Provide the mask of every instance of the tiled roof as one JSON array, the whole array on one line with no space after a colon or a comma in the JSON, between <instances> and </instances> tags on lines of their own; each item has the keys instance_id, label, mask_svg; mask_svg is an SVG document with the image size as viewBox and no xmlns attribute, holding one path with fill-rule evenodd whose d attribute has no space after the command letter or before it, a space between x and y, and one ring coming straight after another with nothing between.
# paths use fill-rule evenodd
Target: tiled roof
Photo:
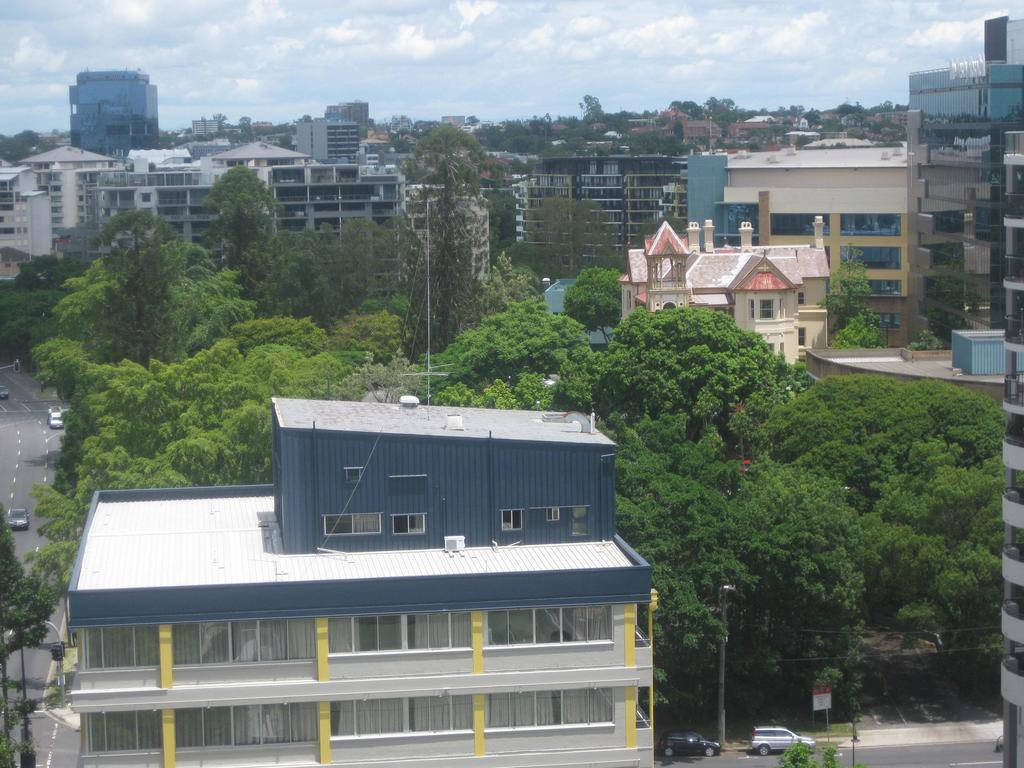
<instances>
[{"instance_id":1,"label":"tiled roof","mask_svg":"<svg viewBox=\"0 0 1024 768\"><path fill-rule=\"evenodd\" d=\"M263 142L253 142L248 144L213 155L212 157L218 160L251 159L289 159L310 158L306 154Z\"/></svg>"},{"instance_id":2,"label":"tiled roof","mask_svg":"<svg viewBox=\"0 0 1024 768\"><path fill-rule=\"evenodd\" d=\"M774 291L787 290L793 286L780 278L770 270L755 271L742 285L742 290L757 291Z\"/></svg>"},{"instance_id":3,"label":"tiled roof","mask_svg":"<svg viewBox=\"0 0 1024 768\"><path fill-rule=\"evenodd\" d=\"M59 147L52 150L25 158L19 162L26 163L84 162L92 162L101 161L112 162L115 158L74 147Z\"/></svg>"}]
</instances>

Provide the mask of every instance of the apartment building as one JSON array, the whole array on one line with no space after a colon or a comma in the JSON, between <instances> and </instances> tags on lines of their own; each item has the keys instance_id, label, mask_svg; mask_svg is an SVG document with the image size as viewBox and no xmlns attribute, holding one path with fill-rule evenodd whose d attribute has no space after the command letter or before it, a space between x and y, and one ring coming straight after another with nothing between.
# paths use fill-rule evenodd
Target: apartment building
<instances>
[{"instance_id":1,"label":"apartment building","mask_svg":"<svg viewBox=\"0 0 1024 768\"><path fill-rule=\"evenodd\" d=\"M45 255L51 252L53 241L50 204L47 192L38 188L35 173L28 165L0 166L0 249L4 249L6 262L13 265L34 256Z\"/></svg>"},{"instance_id":2,"label":"apartment building","mask_svg":"<svg viewBox=\"0 0 1024 768\"><path fill-rule=\"evenodd\" d=\"M1006 489L1002 506L1005 527L1003 560L1004 602L1001 619L1005 655L1001 675L1001 688L1004 701L1004 765L1015 768L1024 760L1024 374L1020 373L1024 366L1024 131L1005 133L1004 169L1006 184L1005 206L1003 219L1006 257L1004 286L1007 311L1005 336L1006 372L1003 406L1008 415L1003 450ZM1020 50L1024 53L1024 29L1021 29Z\"/></svg>"},{"instance_id":3,"label":"apartment building","mask_svg":"<svg viewBox=\"0 0 1024 768\"><path fill-rule=\"evenodd\" d=\"M101 173L124 168L124 163L113 158L73 147L61 147L23 159L19 163L35 170L37 187L48 193L50 202L52 226L55 231L75 228L85 223L90 217L92 192L96 187Z\"/></svg>"},{"instance_id":4,"label":"apartment building","mask_svg":"<svg viewBox=\"0 0 1024 768\"><path fill-rule=\"evenodd\" d=\"M191 121L192 130L192 134L197 137L213 136L221 132L225 126L225 121L222 116L217 116L209 119L204 116L199 119Z\"/></svg>"},{"instance_id":5,"label":"apartment building","mask_svg":"<svg viewBox=\"0 0 1024 768\"><path fill-rule=\"evenodd\" d=\"M641 705L651 700L653 658L644 625L656 604L648 564L615 535L614 444L577 414L298 400L273 399L274 485L100 492L93 499L68 595L69 625L78 638L81 664L70 697L82 720L82 766L369 766L397 760L404 766L578 766L648 768L653 765L651 724Z\"/></svg>"},{"instance_id":6,"label":"apartment building","mask_svg":"<svg viewBox=\"0 0 1024 768\"><path fill-rule=\"evenodd\" d=\"M358 99L352 102L344 102L334 105L327 106L325 110L325 117L329 120L337 120L353 122L357 124L360 128L366 128L370 125L369 103Z\"/></svg>"},{"instance_id":7,"label":"apartment building","mask_svg":"<svg viewBox=\"0 0 1024 768\"><path fill-rule=\"evenodd\" d=\"M348 218L368 218L382 224L404 210L404 176L392 167L379 168L344 164L317 165L305 154L272 145L256 142L200 159L199 165L151 173L105 173L98 181L96 209L100 225L123 210L148 209L165 218L184 239L200 244L213 217L203 206L203 202L218 177L231 168L240 165L251 169L270 189L281 206L277 220L278 228L290 231L319 230L326 225L336 230Z\"/></svg>"},{"instance_id":8,"label":"apartment building","mask_svg":"<svg viewBox=\"0 0 1024 768\"><path fill-rule=\"evenodd\" d=\"M773 350L791 362L802 359L807 349L826 346L827 312L820 304L826 297L830 266L824 243L824 222L820 215L814 225L813 241L797 245L753 245L753 223L742 222L740 247L715 246L714 224L709 218L703 225L704 243L701 247L701 226L691 221L685 235L679 234L665 221L655 234L647 239L644 248L629 250L626 272L620 278L623 319L640 306L652 312L683 307L697 307L728 313L740 328L758 333Z\"/></svg>"},{"instance_id":9,"label":"apartment building","mask_svg":"<svg viewBox=\"0 0 1024 768\"><path fill-rule=\"evenodd\" d=\"M308 121L300 121L296 123L296 146L299 151L321 162L353 162L359 153L360 141L360 126L357 122L330 118L326 119L318 119Z\"/></svg>"},{"instance_id":10,"label":"apartment building","mask_svg":"<svg viewBox=\"0 0 1024 768\"><path fill-rule=\"evenodd\" d=\"M708 155L691 157L689 187L691 219L713 219L717 243L738 245L741 222L748 221L754 226L754 242L763 245L802 245L813 241L816 217L822 217L830 272L834 273L844 261L858 261L866 266L871 289L870 307L880 316L890 346L903 346L908 340L907 316L910 292L910 240L908 227L907 152L903 146L814 149L787 148L776 152L740 152L727 155Z\"/></svg>"},{"instance_id":11,"label":"apartment building","mask_svg":"<svg viewBox=\"0 0 1024 768\"><path fill-rule=\"evenodd\" d=\"M984 55L938 69L910 74L907 126L910 154L911 242L914 247L911 274L916 298L912 320L917 327L927 327L943 339L950 339L952 330L1002 328L1007 311L1003 281L1006 252L1003 225L1006 185L1003 152L1007 132L1024 130L1024 20L1011 20L1004 16L984 21Z\"/></svg>"},{"instance_id":12,"label":"apartment building","mask_svg":"<svg viewBox=\"0 0 1024 768\"><path fill-rule=\"evenodd\" d=\"M538 224L542 202L550 197L592 201L599 208L602 222L614 246L624 253L630 247L642 247L646 236L654 231L661 220L667 218L684 222L687 217L686 159L664 156L614 156L554 158L541 160L526 179L515 186L517 209L517 240L541 244Z\"/></svg>"}]
</instances>

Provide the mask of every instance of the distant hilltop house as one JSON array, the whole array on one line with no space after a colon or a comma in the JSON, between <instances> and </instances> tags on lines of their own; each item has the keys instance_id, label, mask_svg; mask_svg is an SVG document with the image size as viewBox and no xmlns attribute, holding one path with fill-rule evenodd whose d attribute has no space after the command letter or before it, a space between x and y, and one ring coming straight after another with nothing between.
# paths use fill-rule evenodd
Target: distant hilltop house
<instances>
[{"instance_id":1,"label":"distant hilltop house","mask_svg":"<svg viewBox=\"0 0 1024 768\"><path fill-rule=\"evenodd\" d=\"M665 221L653 236L646 239L645 248L628 250L627 273L621 275L623 319L640 306L652 311L682 307L701 307L730 314L741 328L760 334L773 350L791 363L802 357L805 349L825 346L827 311L818 304L826 297L829 274L828 259L823 240L824 221L819 215L814 222L814 242L807 245L753 246L753 224L744 221L740 227L741 247L714 248L714 224L706 219L704 226L704 246L701 250L701 226L692 221L685 236L680 235Z\"/></svg>"}]
</instances>

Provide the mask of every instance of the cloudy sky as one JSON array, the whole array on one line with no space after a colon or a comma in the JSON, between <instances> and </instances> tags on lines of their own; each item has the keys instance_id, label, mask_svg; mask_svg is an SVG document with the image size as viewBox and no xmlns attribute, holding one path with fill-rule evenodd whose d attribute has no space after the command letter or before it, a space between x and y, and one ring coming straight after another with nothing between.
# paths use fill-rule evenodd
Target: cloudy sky
<instances>
[{"instance_id":1,"label":"cloudy sky","mask_svg":"<svg viewBox=\"0 0 1024 768\"><path fill-rule=\"evenodd\" d=\"M378 120L396 114L435 119L442 114L474 114L482 119L577 114L581 95L596 94L606 110L664 108L670 101L728 97L749 108L796 104L825 108L847 100L867 104L907 100L907 73L981 53L983 19L1006 14L1008 6L982 0L834 0L828 3L794 0L756 3L720 0L714 3L657 0L247 0L0 0L0 133L69 127L68 86L82 69L142 68L158 87L161 128L185 127L190 119L223 111L232 122L243 115L274 121L321 114L326 104L360 98L370 102L370 115Z\"/></svg>"}]
</instances>

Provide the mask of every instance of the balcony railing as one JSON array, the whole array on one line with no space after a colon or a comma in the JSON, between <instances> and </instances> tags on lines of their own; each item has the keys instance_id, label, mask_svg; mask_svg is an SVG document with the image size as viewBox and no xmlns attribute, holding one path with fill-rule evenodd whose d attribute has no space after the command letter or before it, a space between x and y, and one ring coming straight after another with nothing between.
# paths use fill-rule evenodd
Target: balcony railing
<instances>
[{"instance_id":1,"label":"balcony railing","mask_svg":"<svg viewBox=\"0 0 1024 768\"><path fill-rule=\"evenodd\" d=\"M1024 406L1024 374L1018 374L1004 377L1004 402L1011 404Z\"/></svg>"},{"instance_id":2,"label":"balcony railing","mask_svg":"<svg viewBox=\"0 0 1024 768\"><path fill-rule=\"evenodd\" d=\"M1021 675L1024 674L1024 659L1014 655L1006 655L1003 660L1003 665L1011 672L1017 675Z\"/></svg>"},{"instance_id":3,"label":"balcony railing","mask_svg":"<svg viewBox=\"0 0 1024 768\"><path fill-rule=\"evenodd\" d=\"M1005 145L1004 154L1024 155L1024 132L1014 131L1005 133Z\"/></svg>"},{"instance_id":4,"label":"balcony railing","mask_svg":"<svg viewBox=\"0 0 1024 768\"><path fill-rule=\"evenodd\" d=\"M1018 562L1022 562L1022 558L1019 544L1006 544L1003 548L1003 554L1010 559Z\"/></svg>"},{"instance_id":5,"label":"balcony railing","mask_svg":"<svg viewBox=\"0 0 1024 768\"><path fill-rule=\"evenodd\" d=\"M1007 501L1018 504L1024 504L1024 488L1013 487L1005 488L1004 497Z\"/></svg>"},{"instance_id":6,"label":"balcony railing","mask_svg":"<svg viewBox=\"0 0 1024 768\"><path fill-rule=\"evenodd\" d=\"M1018 193L1015 193L1006 195L1006 204L1005 215L1009 217L1018 218L1024 218L1024 194Z\"/></svg>"},{"instance_id":7,"label":"balcony railing","mask_svg":"<svg viewBox=\"0 0 1024 768\"><path fill-rule=\"evenodd\" d=\"M1017 619L1021 618L1022 610L1021 601L1017 599L1006 599L1003 604L1003 610L1012 617Z\"/></svg>"}]
</instances>

